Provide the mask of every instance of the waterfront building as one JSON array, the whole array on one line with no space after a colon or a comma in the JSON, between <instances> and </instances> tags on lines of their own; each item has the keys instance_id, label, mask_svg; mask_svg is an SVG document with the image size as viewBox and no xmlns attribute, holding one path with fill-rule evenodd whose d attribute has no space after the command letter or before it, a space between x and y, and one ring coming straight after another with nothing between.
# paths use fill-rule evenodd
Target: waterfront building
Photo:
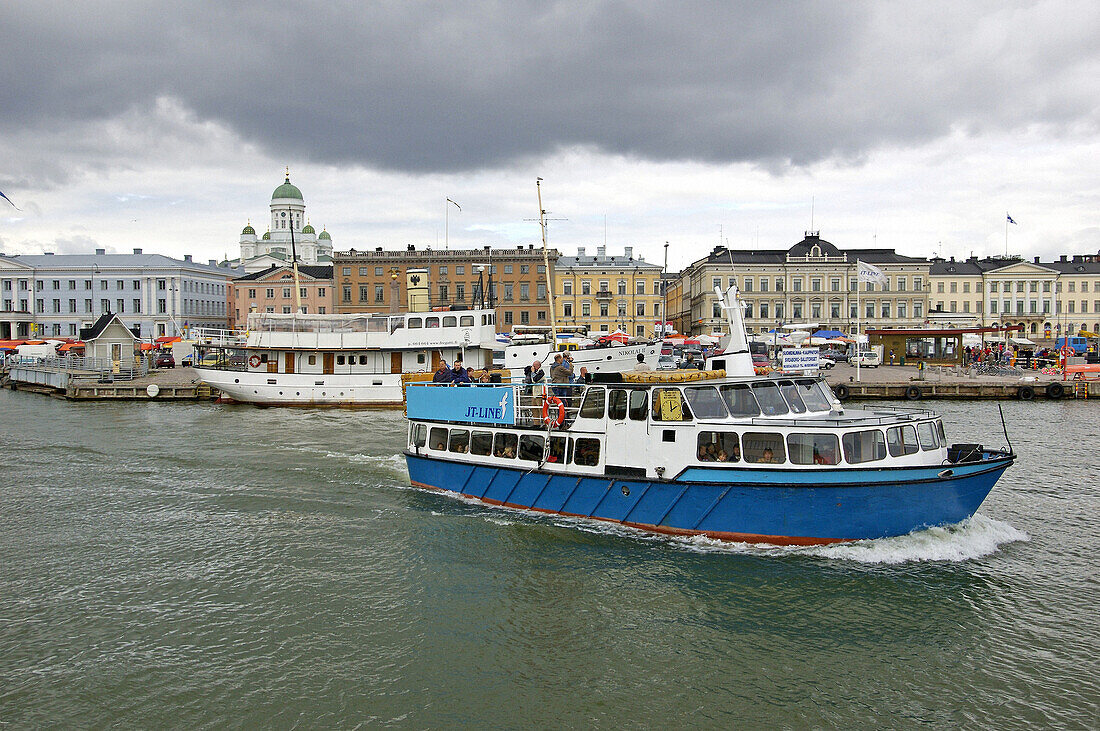
<instances>
[{"instance_id":1,"label":"waterfront building","mask_svg":"<svg viewBox=\"0 0 1100 731\"><path fill-rule=\"evenodd\" d=\"M94 254L0 255L0 338L59 337L78 338L80 329L89 327L106 313L114 313L141 338L181 335L187 327L225 327L227 322L226 301L229 281L243 272L210 260L206 265L194 262L189 254L181 260L157 254L145 254L137 247L132 254L107 254L105 249L96 249Z\"/></svg>"},{"instance_id":2,"label":"waterfront building","mask_svg":"<svg viewBox=\"0 0 1100 731\"><path fill-rule=\"evenodd\" d=\"M586 254L586 247L578 247L577 256L560 256L554 268L555 294L558 328L565 329L583 327L594 333L606 333L619 330L633 336L653 336L663 313L661 266L634 256L632 247L625 247L623 256L607 255L605 246L597 246L595 256Z\"/></svg>"},{"instance_id":3,"label":"waterfront building","mask_svg":"<svg viewBox=\"0 0 1100 731\"><path fill-rule=\"evenodd\" d=\"M246 327L249 313L254 312L288 314L293 312L295 304L293 266L282 264L232 280L228 289L228 329L242 329ZM300 312L308 314L327 314L332 312L333 292L332 266L298 265L298 279Z\"/></svg>"},{"instance_id":4,"label":"waterfront building","mask_svg":"<svg viewBox=\"0 0 1100 731\"><path fill-rule=\"evenodd\" d=\"M408 285L416 277L416 289L424 295L415 304L415 309L490 306L497 310L497 328L499 332L511 332L516 325L550 325L548 283L560 254L551 248L547 253L551 272L545 269L543 250L532 246L504 249L459 249L453 250L421 249L409 244L405 250L384 250L381 246L372 251L334 252L333 257L335 296L333 307L337 313L400 313L410 311Z\"/></svg>"},{"instance_id":5,"label":"waterfront building","mask_svg":"<svg viewBox=\"0 0 1100 731\"><path fill-rule=\"evenodd\" d=\"M270 202L268 230L258 237L250 221L243 229L239 238L240 258L230 263L241 266L248 273L254 273L291 261L293 248L300 264L314 265L331 263L333 247L330 233L323 229L319 234L306 216L304 198L299 188L291 184L288 170L284 182L273 191Z\"/></svg>"},{"instance_id":6,"label":"waterfront building","mask_svg":"<svg viewBox=\"0 0 1100 731\"><path fill-rule=\"evenodd\" d=\"M930 270L932 317L938 321L985 326L1021 325L1025 335L1042 339L1060 337L1067 333L1075 334L1081 330L1100 331L1100 263L1094 255L1061 255L1058 260L1043 262L1038 256L1029 261L1016 257L969 258L962 260L934 258Z\"/></svg>"},{"instance_id":7,"label":"waterfront building","mask_svg":"<svg viewBox=\"0 0 1100 731\"><path fill-rule=\"evenodd\" d=\"M707 256L691 264L680 275L680 284L669 287L671 316L678 331L687 334L702 334L721 330L724 321L715 292L736 283L745 304L745 322L750 331L763 332L784 324L813 323L816 328L855 332L858 318L865 327L919 327L924 323L927 311L930 261L898 254L892 249L841 249L812 232L787 250L736 250L718 246ZM877 266L887 278L885 286L862 282L857 299L857 260Z\"/></svg>"}]
</instances>

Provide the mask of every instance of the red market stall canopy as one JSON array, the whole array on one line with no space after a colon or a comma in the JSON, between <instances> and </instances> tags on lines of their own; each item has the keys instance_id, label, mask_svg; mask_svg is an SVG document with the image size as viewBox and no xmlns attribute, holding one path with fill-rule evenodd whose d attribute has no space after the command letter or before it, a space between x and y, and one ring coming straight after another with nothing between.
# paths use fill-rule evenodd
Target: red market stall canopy
<instances>
[{"instance_id":1,"label":"red market stall canopy","mask_svg":"<svg viewBox=\"0 0 1100 731\"><path fill-rule=\"evenodd\" d=\"M65 343L58 348L58 352L68 352L74 349L84 349L85 345L83 342L78 341L74 342L69 342Z\"/></svg>"},{"instance_id":2,"label":"red market stall canopy","mask_svg":"<svg viewBox=\"0 0 1100 731\"><path fill-rule=\"evenodd\" d=\"M164 345L172 343L181 341L183 339L179 336L162 336L157 338L154 342L157 345Z\"/></svg>"}]
</instances>

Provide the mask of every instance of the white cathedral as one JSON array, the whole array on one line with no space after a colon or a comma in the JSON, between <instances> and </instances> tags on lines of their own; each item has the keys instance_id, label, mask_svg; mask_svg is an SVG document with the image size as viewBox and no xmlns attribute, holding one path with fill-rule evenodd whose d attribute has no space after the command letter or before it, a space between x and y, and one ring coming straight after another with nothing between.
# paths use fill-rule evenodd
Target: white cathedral
<instances>
[{"instance_id":1,"label":"white cathedral","mask_svg":"<svg viewBox=\"0 0 1100 731\"><path fill-rule=\"evenodd\" d=\"M240 264L248 274L261 271L274 265L278 266L292 263L292 237L299 264L320 265L331 264L333 248L330 234L324 229L318 234L305 217L305 205L301 191L291 183L287 170L285 182L276 188L271 196L269 230L259 237L250 223L242 230L240 238L240 259L230 264Z\"/></svg>"}]
</instances>

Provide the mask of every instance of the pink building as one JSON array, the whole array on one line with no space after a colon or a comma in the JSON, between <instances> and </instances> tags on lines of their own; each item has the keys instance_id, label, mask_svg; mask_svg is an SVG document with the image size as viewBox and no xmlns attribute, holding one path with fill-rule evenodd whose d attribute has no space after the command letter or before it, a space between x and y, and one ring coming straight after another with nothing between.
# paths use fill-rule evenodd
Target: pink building
<instances>
[{"instance_id":1,"label":"pink building","mask_svg":"<svg viewBox=\"0 0 1100 731\"><path fill-rule=\"evenodd\" d=\"M292 314L295 308L294 277L292 266L282 265L268 268L230 281L228 289L228 323L230 329L243 329L247 324L247 319L250 311ZM298 264L301 312L311 314L329 314L333 312L333 266Z\"/></svg>"}]
</instances>

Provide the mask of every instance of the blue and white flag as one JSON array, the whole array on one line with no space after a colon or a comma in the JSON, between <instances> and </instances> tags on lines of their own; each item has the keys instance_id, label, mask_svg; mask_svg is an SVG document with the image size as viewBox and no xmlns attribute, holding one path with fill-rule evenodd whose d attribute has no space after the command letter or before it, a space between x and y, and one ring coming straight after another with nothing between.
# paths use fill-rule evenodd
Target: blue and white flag
<instances>
[{"instance_id":1,"label":"blue and white flag","mask_svg":"<svg viewBox=\"0 0 1100 731\"><path fill-rule=\"evenodd\" d=\"M12 202L10 198L8 198L1 190L0 192L0 197L4 198L6 200L17 210L22 210Z\"/></svg>"},{"instance_id":2,"label":"blue and white flag","mask_svg":"<svg viewBox=\"0 0 1100 731\"><path fill-rule=\"evenodd\" d=\"M858 281L863 282L869 282L881 285L885 285L888 280L885 274L879 269L873 265L857 260L858 274Z\"/></svg>"},{"instance_id":3,"label":"blue and white flag","mask_svg":"<svg viewBox=\"0 0 1100 731\"><path fill-rule=\"evenodd\" d=\"M1008 223L1010 223L1014 225L1018 225L1013 219L1011 216L1006 213L1006 218Z\"/></svg>"}]
</instances>

